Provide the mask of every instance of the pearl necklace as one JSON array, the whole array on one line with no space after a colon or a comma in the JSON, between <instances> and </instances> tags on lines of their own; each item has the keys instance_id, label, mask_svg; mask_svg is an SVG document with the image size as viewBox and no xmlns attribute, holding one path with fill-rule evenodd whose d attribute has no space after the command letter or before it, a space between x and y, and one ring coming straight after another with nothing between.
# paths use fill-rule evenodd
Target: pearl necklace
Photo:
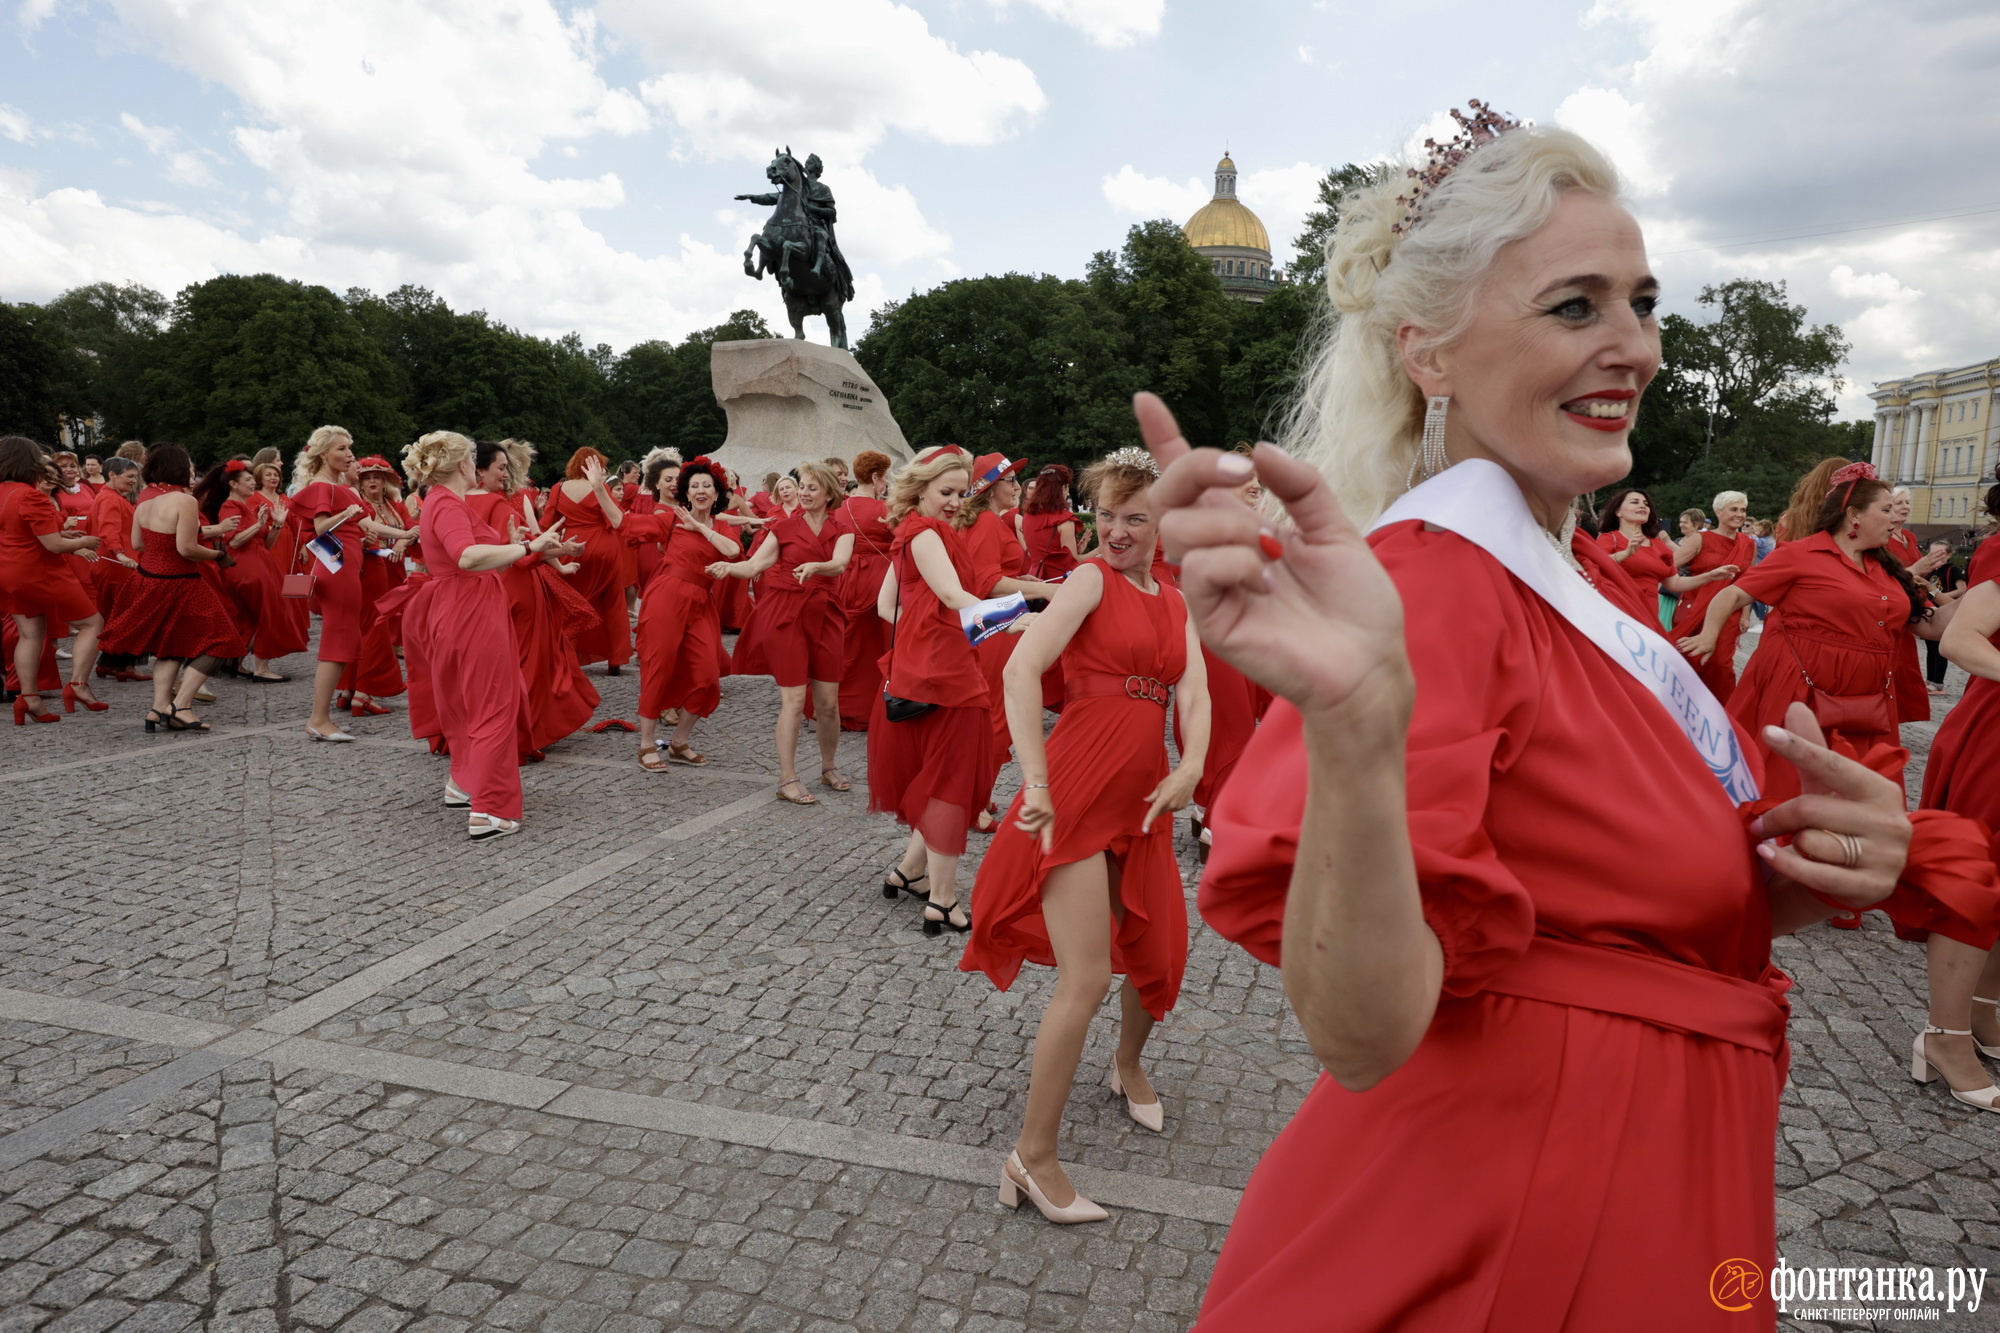
<instances>
[{"instance_id":1,"label":"pearl necklace","mask_svg":"<svg viewBox=\"0 0 2000 1333\"><path fill-rule=\"evenodd\" d=\"M1551 533L1544 529L1539 529L1565 563L1594 588L1598 585L1591 572L1583 566L1574 553L1572 542L1578 522L1576 514L1573 510L1567 513L1559 533Z\"/></svg>"}]
</instances>

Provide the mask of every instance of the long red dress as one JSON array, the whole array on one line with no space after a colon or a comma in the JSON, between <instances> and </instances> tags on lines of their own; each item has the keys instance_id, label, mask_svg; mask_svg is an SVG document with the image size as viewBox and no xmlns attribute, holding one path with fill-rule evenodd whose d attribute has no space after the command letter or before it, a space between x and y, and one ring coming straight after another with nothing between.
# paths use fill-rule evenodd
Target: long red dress
<instances>
[{"instance_id":1,"label":"long red dress","mask_svg":"<svg viewBox=\"0 0 2000 1333\"><path fill-rule=\"evenodd\" d=\"M1928 721L1931 716L1930 696L1920 658L1916 636L1906 623L1900 630L1894 654L1896 697L1899 722ZM1888 553L1907 569L1922 557L1922 549L1906 529L1899 529L1891 533L1887 547Z\"/></svg>"},{"instance_id":2,"label":"long red dress","mask_svg":"<svg viewBox=\"0 0 2000 1333\"><path fill-rule=\"evenodd\" d=\"M869 496L855 495L845 502L842 513L856 538L849 564L837 582L836 595L842 608L844 641L840 680L840 711L843 730L865 730L881 688L880 660L888 646L888 626L876 612L876 602L888 565L888 552L894 536L888 524L886 502Z\"/></svg>"},{"instance_id":3,"label":"long red dress","mask_svg":"<svg viewBox=\"0 0 2000 1333\"><path fill-rule=\"evenodd\" d=\"M500 534L472 514L462 497L442 486L432 486L425 498L420 521L422 557L428 573L424 612L415 626L406 612L406 630L418 639L439 723L450 752L452 781L470 796L472 812L517 821L523 813L518 759L526 746L530 717L506 590L497 571L467 573L457 563L467 546L504 543Z\"/></svg>"},{"instance_id":4,"label":"long red dress","mask_svg":"<svg viewBox=\"0 0 2000 1333\"><path fill-rule=\"evenodd\" d=\"M994 597L1000 579L1020 576L1026 569L1027 557L1012 528L1000 515L988 509L976 516L971 525L959 533L974 574L966 590L979 598ZM993 754L992 766L995 777L1005 762L1012 742L1005 710L1003 673L1020 641L1019 635L1003 633L990 636L973 648L991 701ZM991 791L983 805L991 809Z\"/></svg>"},{"instance_id":5,"label":"long red dress","mask_svg":"<svg viewBox=\"0 0 2000 1333\"><path fill-rule=\"evenodd\" d=\"M0 482L0 612L48 618L46 641L67 635L70 620L88 620L97 610L94 596L78 578L72 561L64 555L45 549L38 537L62 533L64 518L53 501L35 486L19 482Z\"/></svg>"},{"instance_id":6,"label":"long red dress","mask_svg":"<svg viewBox=\"0 0 2000 1333\"><path fill-rule=\"evenodd\" d=\"M1755 538L1740 530L1732 539L1713 531L1701 532L1701 548L1686 570L1691 574L1702 574L1723 565L1734 564L1742 571L1750 570L1755 562ZM1723 626L1715 653L1696 671L1717 699L1727 701L1736 684L1734 654L1741 632L1740 615L1733 617ZM1673 642L1700 634L1710 602L1734 580L1715 580L1679 597L1668 638Z\"/></svg>"},{"instance_id":7,"label":"long red dress","mask_svg":"<svg viewBox=\"0 0 2000 1333\"><path fill-rule=\"evenodd\" d=\"M200 578L216 596L230 618L234 631L228 641L210 651L216 656L228 661L239 659L249 652L256 625L249 612L234 596L225 577L224 560L200 562L195 567ZM200 540L207 549L225 553L226 558L233 560L233 553L228 552L227 545L230 533ZM204 524L208 521L204 515L201 520Z\"/></svg>"},{"instance_id":8,"label":"long red dress","mask_svg":"<svg viewBox=\"0 0 2000 1333\"><path fill-rule=\"evenodd\" d=\"M1620 566L1638 587L1650 610L1646 618L1647 624L1657 624L1658 602L1661 581L1675 574L1673 563L1673 545L1663 537L1648 540L1645 548L1624 560ZM1595 540L1602 550L1613 556L1626 550L1631 543L1622 531L1614 530L1600 534ZM1754 538L1752 548L1754 557Z\"/></svg>"},{"instance_id":9,"label":"long red dress","mask_svg":"<svg viewBox=\"0 0 2000 1333\"><path fill-rule=\"evenodd\" d=\"M595 613L538 554L517 561L498 573L508 596L510 617L530 710L526 753L538 752L586 725L602 698L584 672L573 644L574 637L589 630ZM511 496L476 492L462 498L472 516L499 535L510 531L509 523L519 524Z\"/></svg>"},{"instance_id":10,"label":"long red dress","mask_svg":"<svg viewBox=\"0 0 2000 1333\"><path fill-rule=\"evenodd\" d=\"M572 500L560 483L549 491L548 514L565 519L564 539L585 544L585 549L576 559L580 571L572 577L572 587L585 599L599 618L599 624L578 634L575 645L578 659L583 665L602 661L611 667L622 667L632 656L629 620L624 598L626 554L630 549L618 532L611 528L594 494L588 492L581 501Z\"/></svg>"},{"instance_id":11,"label":"long red dress","mask_svg":"<svg viewBox=\"0 0 2000 1333\"><path fill-rule=\"evenodd\" d=\"M98 538L97 560L89 566L98 610L109 621L121 597L131 590L139 575L119 559L121 555L137 561L129 543L134 507L124 496L107 486L102 488L95 498L86 530Z\"/></svg>"},{"instance_id":12,"label":"long red dress","mask_svg":"<svg viewBox=\"0 0 2000 1333\"><path fill-rule=\"evenodd\" d=\"M400 627L393 612L385 614L378 608L383 597L404 580L400 556L378 554L386 548L376 538L365 538L361 570L362 637L358 656L343 674L339 688L372 697L390 697L402 694L407 686L394 650ZM366 513L370 518L406 530L413 525L409 515L400 503L389 499L387 518L371 509Z\"/></svg>"},{"instance_id":13,"label":"long red dress","mask_svg":"<svg viewBox=\"0 0 2000 1333\"><path fill-rule=\"evenodd\" d=\"M201 563L190 561L179 553L173 533L144 532L139 552L140 576L135 590L121 599L117 613L105 627L100 641L104 651L184 660L223 655L236 643L240 632L222 593L215 591L199 572Z\"/></svg>"},{"instance_id":14,"label":"long red dress","mask_svg":"<svg viewBox=\"0 0 2000 1333\"><path fill-rule=\"evenodd\" d=\"M310 551L304 554L305 569L313 576L312 609L321 617L317 661L350 664L359 660L363 630L362 553L363 543L358 514L331 530L341 546L341 570L332 573ZM336 515L362 503L356 493L344 485L317 481L299 490L291 501L290 512L301 523L300 542L312 541L315 518Z\"/></svg>"},{"instance_id":15,"label":"long red dress","mask_svg":"<svg viewBox=\"0 0 2000 1333\"><path fill-rule=\"evenodd\" d=\"M1026 558L1029 577L1043 581L1059 581L1077 566L1077 559L1061 542L1059 529L1062 523L1076 523L1076 514L1066 509L1051 513L1021 513Z\"/></svg>"},{"instance_id":16,"label":"long red dress","mask_svg":"<svg viewBox=\"0 0 2000 1333\"><path fill-rule=\"evenodd\" d=\"M288 636L290 626L281 592L281 580L266 544L267 533L261 530L239 547L229 548L228 543L235 533L218 540L218 546L229 551L233 564L219 571L222 587L235 608L239 623L250 628L243 652L265 659L283 655L272 651L274 640ZM219 520L238 519L240 533L254 522L261 507L252 500L239 501L232 498L224 500L218 512Z\"/></svg>"},{"instance_id":17,"label":"long red dress","mask_svg":"<svg viewBox=\"0 0 2000 1333\"><path fill-rule=\"evenodd\" d=\"M1919 807L1952 811L1980 821L1988 831L2000 836L2000 682L1972 676L1960 701L1950 710L1933 739L1926 766ZM1975 550L1967 571L1967 591L2000 578L2000 541L1989 538ZM1996 860L2000 860L2000 839L1995 839Z\"/></svg>"},{"instance_id":18,"label":"long red dress","mask_svg":"<svg viewBox=\"0 0 2000 1333\"><path fill-rule=\"evenodd\" d=\"M938 534L962 587L970 587L973 571L957 535L944 521L911 513L897 527L889 559L897 572L900 614L883 667L886 690L899 698L938 705L918 718L889 722L880 695L875 701L869 727L869 809L894 814L900 822L919 831L928 847L947 856L963 854L967 834L988 798L993 783L990 708L985 682L955 611L946 608L923 577L908 547L918 534L928 531Z\"/></svg>"},{"instance_id":19,"label":"long red dress","mask_svg":"<svg viewBox=\"0 0 2000 1333\"><path fill-rule=\"evenodd\" d=\"M1114 882L1123 917L1112 928L1112 971L1127 975L1156 1020L1173 1007L1182 981L1188 946L1185 891L1174 849L1172 816L1156 819L1150 832L1140 832L1150 793L1169 773L1163 713L1171 706L1166 688L1180 679L1186 666L1186 609L1177 590L1162 584L1149 596L1121 574L1093 559L1103 576L1103 601L1081 624L1062 653L1068 704L1047 740L1048 780L1056 814L1050 851L1042 851L1041 836L1017 828L1022 796L1017 794L980 866L973 894L979 910L959 968L985 972L1002 991L1010 988L1024 960L1052 967L1056 962L1041 910L1041 889L1051 871L1105 851L1115 865Z\"/></svg>"},{"instance_id":20,"label":"long red dress","mask_svg":"<svg viewBox=\"0 0 2000 1333\"><path fill-rule=\"evenodd\" d=\"M719 678L729 660L721 647L721 629L713 586L717 581L705 572L709 565L730 559L702 534L685 529L673 508L661 508L650 514L628 515L625 526L643 541L663 543L663 553L651 580L642 591L637 647L641 673L639 715L656 718L669 709L682 709L702 718L712 714L720 702Z\"/></svg>"},{"instance_id":21,"label":"long red dress","mask_svg":"<svg viewBox=\"0 0 2000 1333\"><path fill-rule=\"evenodd\" d=\"M1255 1170L1206 1293L1201 1333L1327 1328L1579 1333L1622 1328L1735 1329L1748 1326L1709 1300L1709 1275L1723 1259L1747 1257L1768 1273L1774 1250L1773 1139L1786 1062L1784 977L1769 967L1770 915L1758 864L1736 808L1656 698L1484 552L1454 534L1403 522L1369 538L1401 592L1416 688L1407 748L1408 820L1425 919L1441 943L1446 973L1434 1020L1414 1055L1369 1091L1353 1094L1324 1076ZM1282 700L1274 704L1211 817L1215 841L1199 902L1217 932L1275 964L1308 779L1299 714Z\"/></svg>"},{"instance_id":22,"label":"long red dress","mask_svg":"<svg viewBox=\"0 0 2000 1333\"><path fill-rule=\"evenodd\" d=\"M270 551L281 580L292 574L313 572L317 567L310 554L302 546L311 536L310 524L304 522L289 496L285 500L287 515L282 525L281 536ZM290 627L290 641L300 645L292 651L304 651L311 643L312 622L311 597L289 597L284 599L286 619ZM259 490L253 497L260 505L275 509L276 500Z\"/></svg>"},{"instance_id":23,"label":"long red dress","mask_svg":"<svg viewBox=\"0 0 2000 1333\"><path fill-rule=\"evenodd\" d=\"M824 516L820 530L814 534L801 509L768 525L764 540L778 542L776 562L760 577L758 595L732 655L732 675L771 675L781 687L805 686L809 681L838 682L842 662L844 622L833 577L816 576L801 584L792 573L798 565L831 560L837 540L848 531L844 513L835 509Z\"/></svg>"},{"instance_id":24,"label":"long red dress","mask_svg":"<svg viewBox=\"0 0 2000 1333\"><path fill-rule=\"evenodd\" d=\"M749 581L727 578L716 581L712 594L716 601L720 625L725 633L740 632L748 622L753 606ZM746 558L750 541L761 535L762 529L730 524L725 530L733 530L737 534L740 553L736 559Z\"/></svg>"}]
</instances>

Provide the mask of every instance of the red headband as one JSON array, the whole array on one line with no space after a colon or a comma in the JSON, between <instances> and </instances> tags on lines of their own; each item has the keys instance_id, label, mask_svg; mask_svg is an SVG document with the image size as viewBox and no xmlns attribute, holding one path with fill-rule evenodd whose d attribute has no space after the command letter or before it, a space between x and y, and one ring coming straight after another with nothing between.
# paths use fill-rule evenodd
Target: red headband
<instances>
[{"instance_id":1,"label":"red headband","mask_svg":"<svg viewBox=\"0 0 2000 1333\"><path fill-rule=\"evenodd\" d=\"M225 464L225 474L233 474L249 470L250 465L242 460L232 459Z\"/></svg>"},{"instance_id":2,"label":"red headband","mask_svg":"<svg viewBox=\"0 0 2000 1333\"><path fill-rule=\"evenodd\" d=\"M1845 483L1846 491L1842 504L1843 510L1848 508L1855 488L1861 480L1880 480L1877 471L1869 462L1853 462L1837 470L1829 480L1829 496Z\"/></svg>"}]
</instances>

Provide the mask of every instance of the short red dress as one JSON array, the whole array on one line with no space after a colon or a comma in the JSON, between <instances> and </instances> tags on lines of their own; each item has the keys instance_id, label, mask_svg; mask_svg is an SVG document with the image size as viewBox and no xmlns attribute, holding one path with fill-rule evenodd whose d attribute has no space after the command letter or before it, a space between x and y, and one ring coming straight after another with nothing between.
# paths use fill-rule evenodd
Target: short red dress
<instances>
[{"instance_id":1,"label":"short red dress","mask_svg":"<svg viewBox=\"0 0 2000 1333\"><path fill-rule=\"evenodd\" d=\"M570 584L591 606L600 623L578 635L575 646L578 660L586 665L601 661L619 667L631 659L630 624L624 598L626 564L630 548L618 532L611 528L594 494L588 492L581 501L571 500L561 483L551 489L545 517L565 519L564 539L583 543L586 549L575 559L579 567Z\"/></svg>"},{"instance_id":2,"label":"short red dress","mask_svg":"<svg viewBox=\"0 0 2000 1333\"><path fill-rule=\"evenodd\" d=\"M173 533L143 532L136 591L121 599L117 613L104 630L100 641L103 651L189 661L204 656L223 656L240 632L223 597L202 578L198 564L179 554Z\"/></svg>"},{"instance_id":3,"label":"short red dress","mask_svg":"<svg viewBox=\"0 0 2000 1333\"><path fill-rule=\"evenodd\" d=\"M625 526L662 553L652 578L642 590L637 647L640 666L640 716L656 718L669 709L683 709L701 718L711 715L719 704L721 667L729 660L723 653L717 604L707 566L730 559L703 534L687 530L673 509L662 508L651 514L628 515Z\"/></svg>"},{"instance_id":4,"label":"short red dress","mask_svg":"<svg viewBox=\"0 0 2000 1333\"><path fill-rule=\"evenodd\" d=\"M363 630L362 555L363 543L358 514L330 531L341 545L341 570L332 572L308 551L303 555L304 567L313 577L312 608L321 618L317 661L350 664L359 660ZM290 513L299 521L301 542L313 541L314 519L345 512L351 506L362 506L358 494L344 485L317 481L299 490L292 500Z\"/></svg>"},{"instance_id":5,"label":"short red dress","mask_svg":"<svg viewBox=\"0 0 2000 1333\"><path fill-rule=\"evenodd\" d=\"M955 611L946 607L926 582L907 548L919 533L935 532L943 543L962 588L971 586L972 568L956 533L943 521L911 513L897 527L889 560L897 572L900 615L882 665L886 691L898 698L937 705L918 718L889 722L879 695L871 715L868 751L870 810L894 814L900 822L919 831L928 847L944 855L962 855L968 832L987 801L993 782L990 707L985 682Z\"/></svg>"},{"instance_id":6,"label":"short red dress","mask_svg":"<svg viewBox=\"0 0 2000 1333\"><path fill-rule=\"evenodd\" d=\"M526 753L536 754L587 725L602 697L585 674L572 641L595 624L595 612L540 555L524 557L498 573L508 595L511 624L531 713ZM482 492L463 496L467 510L505 545L512 525L520 525L513 496Z\"/></svg>"},{"instance_id":7,"label":"short red dress","mask_svg":"<svg viewBox=\"0 0 2000 1333\"><path fill-rule=\"evenodd\" d=\"M1972 676L1960 701L1951 708L1931 743L1919 808L1949 810L1981 822L1989 832L2000 835L2000 682ZM1967 591L1989 582L2000 581L2000 540L1987 539L1974 551L1967 573ZM2000 860L2000 837L1995 840L1996 860ZM1993 641L2000 646L2000 634Z\"/></svg>"},{"instance_id":8,"label":"short red dress","mask_svg":"<svg viewBox=\"0 0 2000 1333\"><path fill-rule=\"evenodd\" d=\"M888 648L888 626L876 612L876 603L888 565L888 553L893 537L888 523L886 502L872 497L855 495L843 504L843 516L856 537L849 565L837 581L836 594L842 609L844 638L840 680L840 713L843 730L866 730L881 687L880 660Z\"/></svg>"},{"instance_id":9,"label":"short red dress","mask_svg":"<svg viewBox=\"0 0 2000 1333\"><path fill-rule=\"evenodd\" d=\"M129 543L134 507L124 496L104 486L94 500L87 531L98 538L97 559L89 566L98 610L109 621L121 598L131 590L139 577L136 571L117 558L122 555L137 561Z\"/></svg>"},{"instance_id":10,"label":"short red dress","mask_svg":"<svg viewBox=\"0 0 2000 1333\"><path fill-rule=\"evenodd\" d=\"M1747 573L1755 563L1755 541L1750 534L1740 531L1731 539L1711 530L1701 533L1701 548L1686 570L1694 576L1732 563ZM1722 626L1716 650L1705 665L1697 665L1697 673L1718 700L1728 700L1737 682L1733 656L1741 633L1740 614ZM1709 605L1733 580L1715 580L1679 597L1668 638L1674 642L1701 634Z\"/></svg>"},{"instance_id":11,"label":"short red dress","mask_svg":"<svg viewBox=\"0 0 2000 1333\"><path fill-rule=\"evenodd\" d=\"M1906 623L1900 632L1895 650L1896 698L1899 722L1928 721L1932 715L1930 697L1914 631ZM1922 557L1922 548L1905 528L1893 531L1887 544L1888 553L1907 569Z\"/></svg>"},{"instance_id":12,"label":"short red dress","mask_svg":"<svg viewBox=\"0 0 2000 1333\"><path fill-rule=\"evenodd\" d=\"M778 542L777 561L762 575L756 600L732 656L732 675L769 675L782 687L803 687L810 681L837 682L842 665L844 620L833 577L817 576L800 585L793 572L799 565L831 559L838 539L849 531L843 511L827 512L818 533L813 532L801 509L768 525L764 540Z\"/></svg>"},{"instance_id":13,"label":"short red dress","mask_svg":"<svg viewBox=\"0 0 2000 1333\"><path fill-rule=\"evenodd\" d=\"M1029 577L1041 581L1057 582L1077 566L1077 558L1062 544L1059 529L1063 523L1076 523L1076 514L1066 509L1050 513L1021 513L1022 527L1026 545L1025 552Z\"/></svg>"},{"instance_id":14,"label":"short red dress","mask_svg":"<svg viewBox=\"0 0 2000 1333\"><path fill-rule=\"evenodd\" d=\"M38 537L62 532L64 518L50 497L31 484L0 481L0 611L28 617L45 616L49 623L46 637L51 640L66 635L70 620L87 620L98 612L94 596L78 579L66 556L45 549Z\"/></svg>"},{"instance_id":15,"label":"short red dress","mask_svg":"<svg viewBox=\"0 0 2000 1333\"><path fill-rule=\"evenodd\" d=\"M423 613L405 627L418 642L438 720L451 757L451 779L472 797L472 811L515 821L522 817L519 758L527 747L530 715L515 642L508 596L497 571L467 573L457 563L467 546L504 543L499 533L473 515L461 496L439 485L428 491L420 518L422 556L427 572Z\"/></svg>"},{"instance_id":16,"label":"short red dress","mask_svg":"<svg viewBox=\"0 0 2000 1333\"><path fill-rule=\"evenodd\" d=\"M1054 869L1106 852L1123 918L1114 922L1111 944L1113 972L1128 975L1150 1014L1158 1019L1175 1005L1189 948L1184 887L1173 845L1173 818L1163 814L1146 834L1140 831L1151 792L1170 772L1163 715L1186 665L1186 610L1178 591L1163 584L1147 595L1123 575L1092 559L1104 582L1103 601L1081 624L1062 653L1068 704L1046 742L1050 791L1056 813L1051 849L1043 853L1040 836L1017 828L1022 796L1017 794L982 861L973 892L978 911L959 968L985 972L1000 990L1009 990L1024 960L1051 967L1057 964L1041 912L1041 887Z\"/></svg>"},{"instance_id":17,"label":"short red dress","mask_svg":"<svg viewBox=\"0 0 2000 1333\"><path fill-rule=\"evenodd\" d=\"M1673 575L1673 545L1662 536L1648 540L1644 548L1621 562L1620 566L1634 582L1652 610L1647 623L1657 624L1657 609L1661 581ZM1614 556L1626 550L1631 542L1621 530L1613 530L1599 535L1595 540L1602 550Z\"/></svg>"}]
</instances>

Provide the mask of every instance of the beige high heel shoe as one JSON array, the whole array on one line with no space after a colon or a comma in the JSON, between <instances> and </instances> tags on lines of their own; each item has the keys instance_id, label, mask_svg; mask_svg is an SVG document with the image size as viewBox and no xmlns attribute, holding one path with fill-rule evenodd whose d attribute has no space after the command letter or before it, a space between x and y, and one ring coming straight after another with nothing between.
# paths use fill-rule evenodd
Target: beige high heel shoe
<instances>
[{"instance_id":1,"label":"beige high heel shoe","mask_svg":"<svg viewBox=\"0 0 2000 1333\"><path fill-rule=\"evenodd\" d=\"M2000 1046L1991 1046L1978 1043L1975 1037L1975 1044L1980 1054L1992 1059L2000 1059ZM2000 1000L1985 997L1973 996L1974 1003L2000 1007Z\"/></svg>"},{"instance_id":2,"label":"beige high heel shoe","mask_svg":"<svg viewBox=\"0 0 2000 1333\"><path fill-rule=\"evenodd\" d=\"M1131 1119L1142 1126L1156 1133L1162 1133L1164 1126L1163 1103L1157 1100L1151 1103L1141 1104L1126 1097L1126 1108ZM1124 1090L1114 1057L1106 1084L1115 1095L1124 1097Z\"/></svg>"},{"instance_id":3,"label":"beige high heel shoe","mask_svg":"<svg viewBox=\"0 0 2000 1333\"><path fill-rule=\"evenodd\" d=\"M1018 1152L1010 1152L1002 1172L999 1195L1001 1205L1017 1211L1024 1195L1049 1222L1060 1224L1075 1224L1107 1220L1110 1215L1107 1211L1078 1192L1071 1205L1060 1207L1053 1205L1041 1191L1018 1157ZM1008 1166L1019 1172L1020 1181L1016 1181Z\"/></svg>"},{"instance_id":4,"label":"beige high heel shoe","mask_svg":"<svg viewBox=\"0 0 2000 1333\"><path fill-rule=\"evenodd\" d=\"M1942 1072L1928 1060L1925 1052L1924 1037L1929 1034L1971 1036L1970 1030L1954 1030L1941 1028L1927 1024L1915 1037L1913 1047L1912 1078L1921 1083L1928 1083L1938 1078ZM1947 1087L1951 1096L1958 1101L1986 1111L2000 1112L2000 1086L1990 1084L1984 1088L1967 1091Z\"/></svg>"}]
</instances>

